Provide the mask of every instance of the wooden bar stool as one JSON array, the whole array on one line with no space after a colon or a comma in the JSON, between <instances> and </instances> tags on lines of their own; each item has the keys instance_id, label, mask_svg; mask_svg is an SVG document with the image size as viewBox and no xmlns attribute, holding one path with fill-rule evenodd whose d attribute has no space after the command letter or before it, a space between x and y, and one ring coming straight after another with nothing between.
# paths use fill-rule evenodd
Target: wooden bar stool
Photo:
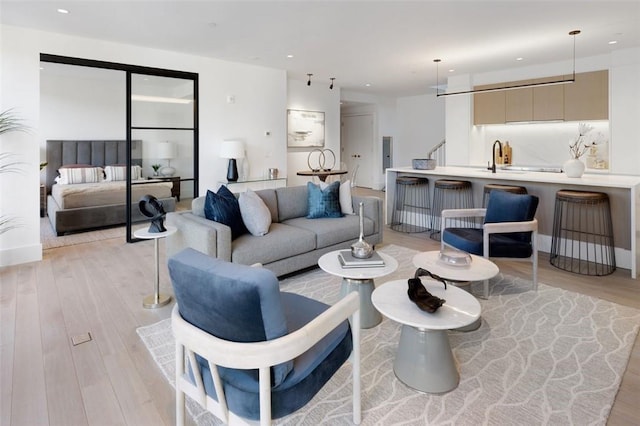
<instances>
[{"instance_id":1,"label":"wooden bar stool","mask_svg":"<svg viewBox=\"0 0 640 426\"><path fill-rule=\"evenodd\" d=\"M485 184L484 189L482 207L485 208L489 197L490 192L494 190L500 190L505 191L510 193L521 194L527 194L527 190L525 187L519 186L499 184Z\"/></svg>"},{"instance_id":2,"label":"wooden bar stool","mask_svg":"<svg viewBox=\"0 0 640 426\"><path fill-rule=\"evenodd\" d=\"M392 221L390 226L392 229L400 232L413 233L425 232L429 230L428 221L428 214L430 212L428 179L408 176L401 176L396 178L396 191Z\"/></svg>"},{"instance_id":3,"label":"wooden bar stool","mask_svg":"<svg viewBox=\"0 0 640 426\"><path fill-rule=\"evenodd\" d=\"M440 241L441 215L442 210L447 209L456 209L473 208L473 200L472 185L470 181L458 180L441 179L434 182L434 192L433 209L430 238L435 240ZM464 227L469 227L474 224L474 220L470 218L469 219L463 218Z\"/></svg>"},{"instance_id":4,"label":"wooden bar stool","mask_svg":"<svg viewBox=\"0 0 640 426\"><path fill-rule=\"evenodd\" d=\"M601 276L613 273L616 268L612 223L608 194L597 192L568 190L564 189L557 192L556 196L550 260L551 265L563 270L584 275Z\"/></svg>"}]
</instances>

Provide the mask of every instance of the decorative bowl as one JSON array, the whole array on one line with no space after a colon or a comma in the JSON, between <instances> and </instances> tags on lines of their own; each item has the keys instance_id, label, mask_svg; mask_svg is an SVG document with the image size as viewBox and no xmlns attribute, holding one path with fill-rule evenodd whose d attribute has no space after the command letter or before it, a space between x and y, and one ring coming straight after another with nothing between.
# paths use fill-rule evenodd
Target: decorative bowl
<instances>
[{"instance_id":1,"label":"decorative bowl","mask_svg":"<svg viewBox=\"0 0 640 426\"><path fill-rule=\"evenodd\" d=\"M434 159L429 158L427 159L412 159L412 165L413 169L426 170L432 170L436 168L436 160Z\"/></svg>"},{"instance_id":2,"label":"decorative bowl","mask_svg":"<svg viewBox=\"0 0 640 426\"><path fill-rule=\"evenodd\" d=\"M461 267L469 266L472 261L471 255L463 251L447 248L440 251L438 260L443 263L450 266Z\"/></svg>"}]
</instances>

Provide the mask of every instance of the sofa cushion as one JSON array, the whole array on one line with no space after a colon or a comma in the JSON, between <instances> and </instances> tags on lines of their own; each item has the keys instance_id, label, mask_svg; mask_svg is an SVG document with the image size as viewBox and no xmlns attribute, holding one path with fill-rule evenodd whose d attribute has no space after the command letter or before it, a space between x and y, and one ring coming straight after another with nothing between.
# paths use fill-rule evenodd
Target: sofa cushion
<instances>
[{"instance_id":1,"label":"sofa cushion","mask_svg":"<svg viewBox=\"0 0 640 426\"><path fill-rule=\"evenodd\" d=\"M269 210L271 214L271 222L279 222L278 212L277 197L276 190L272 188L269 189L265 189L256 191L256 193L263 201Z\"/></svg>"},{"instance_id":2,"label":"sofa cushion","mask_svg":"<svg viewBox=\"0 0 640 426\"><path fill-rule=\"evenodd\" d=\"M312 251L316 248L316 236L314 232L280 223L272 223L270 229L269 233L261 237L257 237L250 234L246 234L241 236L232 242L232 261L238 263L249 265L256 263L267 264L276 261Z\"/></svg>"},{"instance_id":3,"label":"sofa cushion","mask_svg":"<svg viewBox=\"0 0 640 426\"><path fill-rule=\"evenodd\" d=\"M306 216L307 212L307 201L308 193L307 186L296 186L294 187L285 187L276 189L278 212L278 221L281 222L291 218L302 217Z\"/></svg>"},{"instance_id":4,"label":"sofa cushion","mask_svg":"<svg viewBox=\"0 0 640 426\"><path fill-rule=\"evenodd\" d=\"M247 233L247 229L243 223L239 205L236 196L224 185L219 188L217 194L209 190L207 192L204 208L205 217L210 220L227 225L231 228L232 234L232 239L235 239L241 235Z\"/></svg>"},{"instance_id":5,"label":"sofa cushion","mask_svg":"<svg viewBox=\"0 0 640 426\"><path fill-rule=\"evenodd\" d=\"M353 207L352 197L351 192L351 180L347 180L340 184L339 195L339 199L341 210L344 215L351 215L355 214Z\"/></svg>"},{"instance_id":6,"label":"sofa cushion","mask_svg":"<svg viewBox=\"0 0 640 426\"><path fill-rule=\"evenodd\" d=\"M251 234L257 236L262 236L268 233L272 220L271 213L262 199L255 192L248 190L245 192L240 194L238 201L243 222Z\"/></svg>"},{"instance_id":7,"label":"sofa cushion","mask_svg":"<svg viewBox=\"0 0 640 426\"><path fill-rule=\"evenodd\" d=\"M307 182L308 198L308 211L306 217L310 219L329 217L330 218L337 218L342 216L339 199L339 193L340 183L337 181L330 184L323 189L318 185L311 182Z\"/></svg>"},{"instance_id":8,"label":"sofa cushion","mask_svg":"<svg viewBox=\"0 0 640 426\"><path fill-rule=\"evenodd\" d=\"M284 222L285 224L310 231L316 236L316 248L322 248L359 238L359 216L355 215L348 215L338 219L332 218L321 218L312 220L304 218L300 218L290 219ZM374 224L372 220L364 217L364 236L374 233Z\"/></svg>"}]
</instances>

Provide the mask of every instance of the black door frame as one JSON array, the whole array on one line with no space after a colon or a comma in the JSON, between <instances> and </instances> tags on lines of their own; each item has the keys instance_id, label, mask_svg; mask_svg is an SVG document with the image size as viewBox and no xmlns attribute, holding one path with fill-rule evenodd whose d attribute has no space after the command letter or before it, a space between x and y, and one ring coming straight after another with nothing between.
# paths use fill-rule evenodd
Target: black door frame
<instances>
[{"instance_id":1,"label":"black door frame","mask_svg":"<svg viewBox=\"0 0 640 426\"><path fill-rule=\"evenodd\" d=\"M143 74L155 76L192 80L194 85L193 120L193 134L194 138L193 155L194 160L193 169L193 185L194 196L199 193L199 118L198 113L199 109L199 77L198 73L179 71L111 62L40 53L40 61L60 64L81 66L93 68L100 68L126 72L126 132L127 154L126 205L127 212L126 219L126 241L130 243L141 240L132 237L131 228L131 176L130 172L132 163L131 153L132 145L131 92L131 74Z\"/></svg>"}]
</instances>

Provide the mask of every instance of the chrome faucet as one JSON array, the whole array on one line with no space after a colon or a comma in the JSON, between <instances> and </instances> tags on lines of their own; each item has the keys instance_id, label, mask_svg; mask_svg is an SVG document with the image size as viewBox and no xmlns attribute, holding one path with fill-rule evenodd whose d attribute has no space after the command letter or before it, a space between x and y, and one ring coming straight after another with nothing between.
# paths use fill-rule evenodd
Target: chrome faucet
<instances>
[{"instance_id":1,"label":"chrome faucet","mask_svg":"<svg viewBox=\"0 0 640 426\"><path fill-rule=\"evenodd\" d=\"M499 150L499 155L501 158L503 154L502 151L502 145L500 141L496 140L493 145L492 150L492 166L487 168L490 169L492 173L496 173L496 162L495 149L497 143Z\"/></svg>"}]
</instances>

